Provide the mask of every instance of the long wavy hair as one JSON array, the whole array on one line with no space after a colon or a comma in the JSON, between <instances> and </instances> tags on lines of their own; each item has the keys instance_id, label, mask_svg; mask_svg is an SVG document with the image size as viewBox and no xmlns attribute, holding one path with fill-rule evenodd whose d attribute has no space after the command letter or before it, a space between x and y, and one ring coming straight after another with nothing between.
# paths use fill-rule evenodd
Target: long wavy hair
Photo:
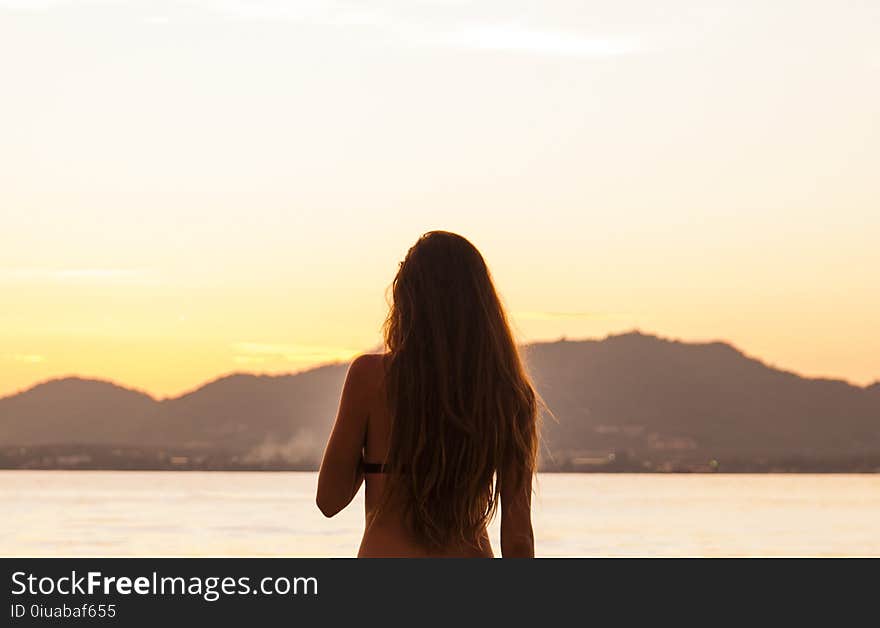
<instances>
[{"instance_id":1,"label":"long wavy hair","mask_svg":"<svg viewBox=\"0 0 880 628\"><path fill-rule=\"evenodd\" d=\"M538 398L525 371L504 310L482 255L466 238L450 232L434 231L424 234L408 252L392 284L390 309L384 328L386 350L386 387L392 426L387 465L386 498L402 508L411 530L422 544L433 549L455 543L478 544L484 530L498 509L502 485L512 490L531 491L531 479L536 467L538 432Z\"/></svg>"}]
</instances>

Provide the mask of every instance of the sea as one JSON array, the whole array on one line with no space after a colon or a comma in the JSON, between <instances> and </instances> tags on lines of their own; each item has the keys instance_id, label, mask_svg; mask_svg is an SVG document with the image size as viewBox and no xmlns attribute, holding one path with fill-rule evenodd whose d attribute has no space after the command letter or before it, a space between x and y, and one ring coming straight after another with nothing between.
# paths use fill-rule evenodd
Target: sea
<instances>
[{"instance_id":1,"label":"sea","mask_svg":"<svg viewBox=\"0 0 880 628\"><path fill-rule=\"evenodd\" d=\"M344 511L330 520L323 517L314 504L316 473L262 472L6 471L0 471L0 556L206 556L331 557L356 555L363 528L362 491ZM852 475L762 474L540 474L536 481L533 511L536 555L548 557L862 556L880 556L880 474ZM500 554L498 521L489 529L496 554Z\"/></svg>"}]
</instances>

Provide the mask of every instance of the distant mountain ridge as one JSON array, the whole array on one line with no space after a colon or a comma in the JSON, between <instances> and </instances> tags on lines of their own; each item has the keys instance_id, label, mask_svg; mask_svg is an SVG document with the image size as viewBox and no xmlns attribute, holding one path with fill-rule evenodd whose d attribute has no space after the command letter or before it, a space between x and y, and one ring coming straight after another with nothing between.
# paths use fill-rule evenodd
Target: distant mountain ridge
<instances>
[{"instance_id":1,"label":"distant mountain ridge","mask_svg":"<svg viewBox=\"0 0 880 628\"><path fill-rule=\"evenodd\" d=\"M544 417L542 461L544 468L566 470L710 470L788 460L834 468L859 460L857 468L880 468L880 382L862 388L838 380L806 378L767 366L726 343L687 343L634 332L595 340L527 344L522 350L537 387L554 417ZM186 394L162 400L107 382L77 378L54 379L0 400L0 467L130 468L315 468L336 411L347 364L333 364L290 375L235 374L216 379Z\"/></svg>"}]
</instances>

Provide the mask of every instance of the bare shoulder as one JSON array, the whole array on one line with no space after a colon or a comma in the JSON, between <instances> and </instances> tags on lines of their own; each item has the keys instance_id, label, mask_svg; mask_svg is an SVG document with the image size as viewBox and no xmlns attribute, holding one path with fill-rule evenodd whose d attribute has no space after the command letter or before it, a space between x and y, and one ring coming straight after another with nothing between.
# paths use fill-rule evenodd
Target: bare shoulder
<instances>
[{"instance_id":1,"label":"bare shoulder","mask_svg":"<svg viewBox=\"0 0 880 628\"><path fill-rule=\"evenodd\" d=\"M384 374L385 354L363 354L356 357L352 362L349 368L348 377L349 381L356 386L368 389L374 389L382 384L384 380Z\"/></svg>"}]
</instances>

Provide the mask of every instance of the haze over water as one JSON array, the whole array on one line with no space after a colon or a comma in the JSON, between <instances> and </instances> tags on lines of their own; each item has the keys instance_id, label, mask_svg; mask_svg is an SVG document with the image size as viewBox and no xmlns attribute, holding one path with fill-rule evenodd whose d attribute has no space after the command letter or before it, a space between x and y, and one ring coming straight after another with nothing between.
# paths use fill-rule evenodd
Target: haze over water
<instances>
[{"instance_id":1,"label":"haze over water","mask_svg":"<svg viewBox=\"0 0 880 628\"><path fill-rule=\"evenodd\" d=\"M357 552L363 523L362 491L351 505L333 520L324 519L314 505L315 473L0 471L0 503L4 503L4 516L0 521L0 556L352 556ZM539 476L534 512L536 551L538 556L880 556L880 475L657 475L543 474ZM497 521L490 531L495 552L500 553Z\"/></svg>"}]
</instances>

